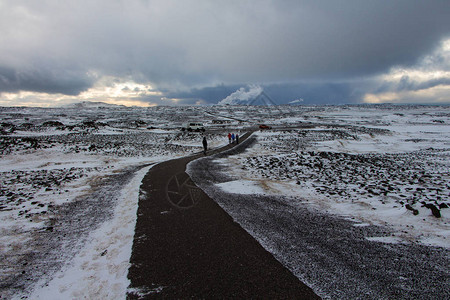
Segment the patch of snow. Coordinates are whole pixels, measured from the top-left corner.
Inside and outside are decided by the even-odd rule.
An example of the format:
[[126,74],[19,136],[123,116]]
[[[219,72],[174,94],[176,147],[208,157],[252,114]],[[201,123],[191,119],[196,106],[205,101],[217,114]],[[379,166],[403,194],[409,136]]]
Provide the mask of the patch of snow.
[[367,237],[366,239],[370,241],[377,242],[392,244],[398,244],[403,243],[403,240],[397,237]]
[[221,188],[223,190],[229,193],[242,194],[263,194],[265,193],[263,189],[260,184],[259,185],[256,181],[246,180],[236,180],[238,181],[233,181],[217,184],[217,186]]
[[127,277],[132,247],[140,187],[142,179],[151,167],[145,167],[139,171],[128,185],[122,190],[121,200],[116,207],[113,219],[104,223],[101,227],[90,234],[89,241],[82,250],[69,264],[56,274],[55,278],[43,287],[37,289],[30,295],[31,299],[94,299],[124,299],[129,282]]

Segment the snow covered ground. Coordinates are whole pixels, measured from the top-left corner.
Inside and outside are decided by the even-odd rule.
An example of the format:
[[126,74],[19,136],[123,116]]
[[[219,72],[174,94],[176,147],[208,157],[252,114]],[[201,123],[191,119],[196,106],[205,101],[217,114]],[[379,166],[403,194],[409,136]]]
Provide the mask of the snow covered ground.
[[201,150],[201,133],[181,133],[178,126],[187,120],[201,120],[206,124],[209,147],[217,147],[227,142],[225,135],[230,131],[242,132],[261,123],[271,124],[276,130],[257,132],[257,143],[245,153],[222,160],[223,167],[236,179],[220,185],[229,192],[248,193],[284,194],[330,213],[347,216],[355,221],[355,227],[370,224],[389,226],[395,229],[395,237],[379,239],[373,238],[374,242],[414,242],[449,247],[449,212],[450,119],[450,107],[386,106],[322,106],[238,107],[231,106],[130,108],[82,106],[62,109],[20,108],[0,108],[0,297],[18,299],[25,295],[33,299],[91,298],[124,298],[128,282],[126,278],[131,247],[141,180],[152,165],[167,159],[188,155]]
[[[358,222],[355,226],[362,226],[366,224],[385,225],[395,229],[395,237],[372,240],[390,242],[416,242],[449,248],[450,230],[450,171],[450,111],[446,109],[434,109],[380,110],[356,108],[340,109],[329,108],[326,112],[305,114],[298,121],[308,120],[319,125],[312,128],[281,131],[266,131],[256,133],[258,142],[244,153],[218,160],[236,180],[218,184],[221,188],[229,192],[242,193],[285,194],[331,213],[346,216]],[[290,118],[287,123],[294,123],[296,118]],[[278,123],[287,122],[281,118]]]

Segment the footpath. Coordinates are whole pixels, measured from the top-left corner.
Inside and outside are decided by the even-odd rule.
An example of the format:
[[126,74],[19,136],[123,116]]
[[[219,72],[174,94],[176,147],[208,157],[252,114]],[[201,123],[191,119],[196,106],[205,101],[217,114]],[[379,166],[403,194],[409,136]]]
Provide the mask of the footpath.
[[[260,299],[320,299],[310,288],[305,285],[268,252],[217,204],[195,185],[185,172],[187,163],[203,156],[203,152],[195,155],[161,163],[151,168],[142,181],[135,233],[128,277],[131,282],[127,295],[127,299],[145,299],[228,298],[241,299],[245,298]],[[234,143],[221,148],[207,151],[207,156],[233,148]],[[249,133],[240,138],[243,147]]]

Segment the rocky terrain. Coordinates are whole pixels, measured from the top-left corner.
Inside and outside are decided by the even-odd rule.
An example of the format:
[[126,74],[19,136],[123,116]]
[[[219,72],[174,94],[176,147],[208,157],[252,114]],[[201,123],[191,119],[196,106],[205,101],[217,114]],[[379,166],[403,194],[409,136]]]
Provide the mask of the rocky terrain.
[[432,214],[437,218],[441,217],[440,209],[447,209],[450,204],[450,176],[448,165],[441,160],[448,159],[448,153],[442,157],[441,151],[428,150],[405,154],[353,154],[329,152],[298,152],[289,154],[273,156],[258,156],[246,157],[242,167],[255,175],[274,180],[295,180],[298,185],[309,184],[317,193],[345,199],[351,202],[363,201],[364,198],[372,198],[385,205],[396,207],[403,206],[410,210],[412,214],[419,215],[419,210],[415,207],[425,207],[431,210]]

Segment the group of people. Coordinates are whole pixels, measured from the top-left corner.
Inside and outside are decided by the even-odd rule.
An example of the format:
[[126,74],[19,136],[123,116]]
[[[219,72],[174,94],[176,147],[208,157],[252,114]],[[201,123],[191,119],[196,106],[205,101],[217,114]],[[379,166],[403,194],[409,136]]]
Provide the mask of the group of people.
[[[229,144],[234,143],[239,144],[239,135],[234,133],[228,133]],[[202,141],[204,152],[203,150],[204,155],[206,155],[207,149],[207,141],[205,136],[204,136]]]
[[228,133],[228,137],[229,141],[230,144],[236,142],[236,144],[239,144],[239,136],[236,132],[236,134],[232,133]]

